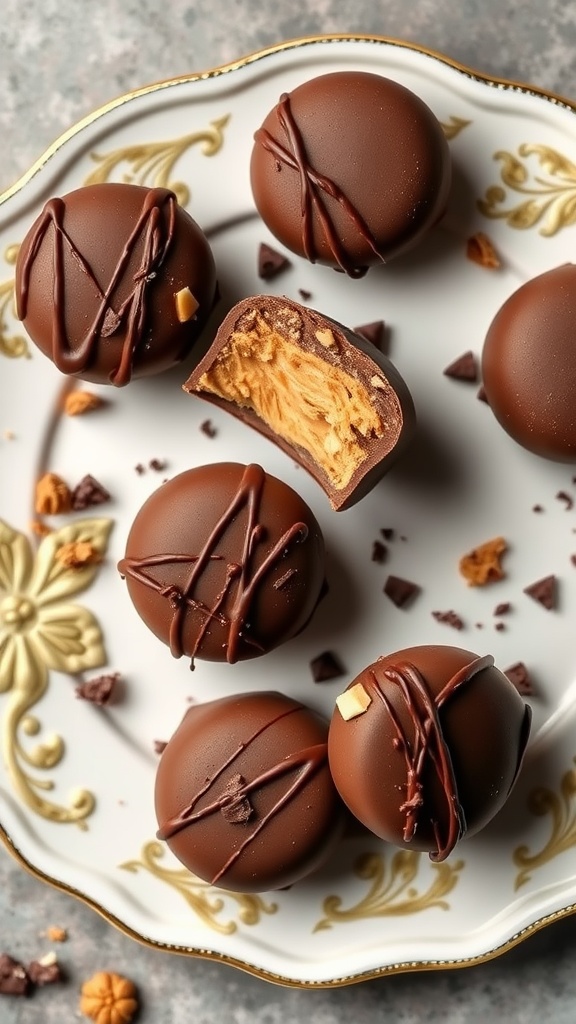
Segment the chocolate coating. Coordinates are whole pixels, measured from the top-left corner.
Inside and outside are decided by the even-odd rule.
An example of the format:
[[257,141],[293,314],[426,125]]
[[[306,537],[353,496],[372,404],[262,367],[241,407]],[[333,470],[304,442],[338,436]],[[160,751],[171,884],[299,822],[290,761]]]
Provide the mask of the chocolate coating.
[[262,655],[296,635],[308,623],[324,590],[325,580],[324,544],[321,530],[310,508],[292,488],[255,465],[221,463],[191,469],[167,481],[147,499],[135,518],[127,540],[125,557],[119,564],[119,571],[126,578],[129,594],[140,617],[160,640],[169,645],[173,655],[232,663]]
[[483,382],[488,402],[499,423],[519,444],[538,455],[560,462],[576,462],[576,264],[566,264],[533,278],[513,293],[496,314],[486,336],[482,356]]
[[[169,368],[187,356],[215,302],[216,292],[216,270],[210,247],[199,225],[178,205],[175,194],[166,189],[115,183],[102,183],[81,188],[63,197],[50,199],[22,242],[17,261],[15,285],[18,314],[33,341],[62,372],[93,382],[126,385],[132,377],[151,375]],[[177,317],[175,295],[187,286],[199,305],[194,316],[182,323]]]
[[446,646],[421,646],[402,650],[381,658],[360,673],[348,689],[359,683],[371,699],[365,712],[345,721],[336,706],[329,729],[329,763],[338,791],[354,815],[376,835],[396,845],[427,852],[433,860],[445,860],[458,840],[483,828],[504,804],[517,777],[530,730],[531,712],[507,677],[494,666],[492,656],[481,658],[467,650]]
[[235,891],[256,892],[289,886],[320,866],[335,845],[343,825],[343,809],[330,776],[327,755],[327,722],[298,702],[277,692],[243,693],[191,707],[164,751],[156,773],[155,802],[160,839],[166,839],[173,853],[190,871],[207,881]]
[[416,419],[412,398],[402,377],[387,357],[363,337],[322,314],[283,297],[262,295],[249,297],[236,304],[223,321],[210,348],[184,385],[184,389],[226,410],[274,442],[317,480],[336,510],[348,509],[368,493],[390,468],[412,438]]
[[451,180],[450,154],[441,126],[428,106],[410,90],[381,75],[352,71],[320,75],[282,96],[256,133],[251,160],[251,183],[256,208],[272,233],[289,249],[313,262],[320,262],[342,270],[357,278],[370,266],[394,258],[414,245],[445,211]]

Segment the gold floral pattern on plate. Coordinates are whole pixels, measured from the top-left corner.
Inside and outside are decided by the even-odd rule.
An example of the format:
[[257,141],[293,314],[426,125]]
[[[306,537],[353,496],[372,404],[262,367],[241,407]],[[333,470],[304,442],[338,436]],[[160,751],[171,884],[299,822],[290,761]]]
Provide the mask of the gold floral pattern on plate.
[[169,181],[175,165],[185,152],[194,145],[200,144],[203,155],[212,156],[219,152],[224,142],[224,130],[229,120],[229,115],[225,115],[212,121],[208,128],[196,131],[172,140],[132,145],[118,148],[107,154],[92,153],[91,157],[99,165],[85,180],[84,185],[107,182],[121,163],[127,163],[132,168],[122,176],[124,182],[172,189],[182,207],[186,206],[190,199],[190,190],[183,181]]
[[54,788],[54,781],[38,776],[37,772],[53,769],[62,759],[66,743],[60,735],[52,734],[30,749],[21,740],[21,734],[30,738],[39,734],[42,725],[30,711],[45,694],[51,670],[74,675],[104,665],[106,658],[100,626],[91,612],[85,608],[68,602],[68,598],[86,589],[93,582],[99,567],[97,563],[69,569],[57,557],[59,549],[66,544],[88,541],[100,559],[105,555],[112,519],[85,518],[48,533],[42,540],[35,555],[27,537],[0,519],[0,693],[9,695],[0,724],[0,746],[9,777],[19,798],[34,812],[51,821],[61,823],[76,822],[82,829],[95,804],[93,794],[81,788],[73,792],[66,807],[43,796]]
[[[531,854],[526,844],[517,847],[513,854],[513,862],[520,870],[515,881],[515,891],[531,879],[533,871],[541,867],[559,855],[576,846],[576,767],[567,771],[561,779],[559,794],[546,787],[537,787],[531,793],[528,800],[528,809],[534,815],[541,817],[551,815],[551,829],[550,836],[541,849]],[[576,765],[576,756],[573,763]]]
[[450,141],[458,135],[467,127],[471,124],[471,121],[452,114],[446,122],[440,122],[444,134],[447,140]]
[[[545,237],[551,237],[563,229],[576,223],[576,165],[556,150],[548,146],[524,142],[518,149],[518,156],[506,151],[497,151],[493,157],[501,163],[500,174],[503,185],[493,185],[488,188],[483,199],[478,201],[478,208],[488,218],[505,220],[510,227],[518,229],[528,229],[540,224],[539,234]],[[520,202],[514,204],[513,196],[509,198],[507,190],[523,197]]]
[[184,868],[167,868],[159,863],[164,855],[165,849],[159,842],[151,841],[143,846],[140,860],[132,860],[119,865],[122,869],[135,873],[142,869],[146,870],[156,878],[172,887],[183,897],[190,908],[206,925],[222,934],[233,934],[239,926],[235,920],[224,921],[218,918],[224,912],[228,898],[235,900],[239,907],[238,918],[243,925],[252,926],[260,922],[262,914],[275,914],[278,908],[277,903],[267,903],[259,894],[248,894],[218,889],[203,881]]
[[[0,283],[0,354],[10,358],[30,357],[30,350],[27,340],[21,335],[15,335],[9,334],[9,328],[5,318],[7,314],[16,319],[16,312],[14,300],[14,279],[10,278]],[[15,265],[19,248],[19,244],[14,244],[7,247],[4,254],[5,261],[10,265]]]
[[449,904],[445,898],[455,887],[464,864],[462,860],[431,865],[432,879],[427,888],[420,887],[419,873],[422,855],[414,851],[399,850],[388,859],[387,854],[370,852],[359,857],[354,866],[354,876],[370,884],[366,895],[355,904],[344,909],[342,898],[337,895],[329,895],[323,902],[323,916],[314,927],[315,932],[328,929],[337,924],[377,917],[401,916],[419,913],[434,907],[449,911]]

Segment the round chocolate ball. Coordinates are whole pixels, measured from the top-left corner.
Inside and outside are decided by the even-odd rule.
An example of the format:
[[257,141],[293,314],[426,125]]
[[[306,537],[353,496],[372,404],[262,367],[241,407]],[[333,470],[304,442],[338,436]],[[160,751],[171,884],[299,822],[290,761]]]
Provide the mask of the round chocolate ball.
[[31,338],[62,372],[89,381],[123,386],[134,377],[152,375],[172,367],[189,353],[215,303],[216,293],[216,270],[210,246],[202,230],[167,189],[116,183],[101,183],[80,188],[63,197],[50,199],[25,237],[18,254],[15,283],[17,310]]
[[480,657],[466,650],[447,646],[417,646],[384,656],[362,671],[339,698],[331,720],[329,738],[329,763],[338,792],[355,817],[376,835],[396,845],[427,852],[434,861],[444,860],[463,836],[477,832],[489,822],[505,802],[517,777],[530,729],[531,711],[507,677],[495,667],[491,656]]
[[352,71],[321,75],[283,95],[257,131],[251,159],[251,181],[254,200],[261,217],[278,240],[294,252],[313,262],[324,263],[358,278],[372,265],[389,260],[412,247],[445,212],[451,180],[451,163],[447,142],[439,122],[426,104],[407,88],[385,77],[371,73]]
[[127,540],[125,558],[118,564],[137,612],[158,638],[170,646],[172,655],[231,663],[263,655],[299,633],[311,618],[325,587],[325,555],[322,531],[310,508],[292,488],[255,465],[219,463],[192,469],[169,480],[149,497],[134,520]]
[[166,840],[173,853],[188,869],[206,881],[234,891],[257,892],[289,886],[319,867],[334,847],[343,827],[343,810],[329,772],[327,753],[327,722],[302,704],[277,692],[252,692],[224,698],[191,707],[163,752],[156,776],[155,802],[160,838]]
[[529,451],[555,461],[576,462],[576,268],[575,264],[565,264],[531,279],[509,297],[494,317],[484,343],[482,357],[482,374],[487,400],[498,421],[511,437]]

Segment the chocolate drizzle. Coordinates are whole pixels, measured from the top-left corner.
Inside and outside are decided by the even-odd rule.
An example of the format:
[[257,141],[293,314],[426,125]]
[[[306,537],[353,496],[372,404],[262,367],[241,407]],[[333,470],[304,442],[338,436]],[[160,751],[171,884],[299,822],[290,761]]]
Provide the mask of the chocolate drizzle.
[[[238,661],[240,641],[262,651],[262,647],[248,631],[251,609],[259,588],[267,574],[278,565],[292,546],[306,540],[309,528],[302,522],[293,523],[282,535],[256,569],[252,567],[258,543],[265,539],[266,529],[258,520],[266,474],[261,467],[253,464],[245,468],[236,493],[216,523],[199,553],[164,553],[142,558],[123,558],[117,567],[123,576],[129,576],[166,598],[173,610],[169,635],[170,650],[174,657],[181,657],[184,653],[183,635],[186,616],[189,608],[200,614],[201,620],[191,654],[192,661],[199,650],[206,631],[214,620],[227,627],[226,658],[230,664]],[[227,562],[224,583],[209,606],[195,596],[203,574],[211,561],[225,561],[225,556],[216,552],[218,545],[243,508],[247,510],[243,547],[238,560]],[[162,584],[146,571],[159,566],[178,564],[190,567],[182,587]],[[234,587],[236,591],[230,612],[225,615],[223,608]]]
[[[185,808],[162,825],[157,832],[157,838],[166,841],[188,827],[216,813],[222,813],[226,821],[233,825],[248,826],[248,821],[257,818],[243,840],[236,847],[211,880],[211,884],[217,884],[264,828],[304,787],[312,776],[327,764],[327,743],[322,743],[297,751],[265,769],[248,781],[239,773],[233,774],[218,794],[197,810],[199,801],[214,788],[223,774],[246,749],[262,734],[285,717],[303,710],[301,705],[297,705],[267,721],[238,746],[219,769],[210,777]],[[249,796],[268,784],[291,774],[295,776],[286,789],[266,813],[258,817],[249,801]]]
[[[21,320],[26,317],[32,268],[49,227],[53,228],[53,290],[52,359],[58,369],[67,374],[83,373],[94,359],[98,344],[123,329],[124,336],[118,364],[110,375],[110,382],[120,387],[128,384],[132,375],[134,358],[143,340],[147,327],[148,297],[149,287],[166,257],[174,238],[176,197],[170,190],[160,188],[146,190],[140,215],[121,253],[107,286],[101,288],[92,269],[64,227],[66,205],[62,198],[48,200],[38,221],[23,262],[18,314]],[[96,290],[100,300],[95,316],[77,347],[71,349],[66,327],[65,246],[75,263],[88,278]],[[141,237],[142,253],[139,267],[133,275],[132,288],[117,310],[112,305],[114,293],[122,281]],[[166,218],[163,209],[166,205],[169,210]]]
[[382,669],[384,677],[397,687],[411,720],[413,735],[409,736],[393,706],[380,685],[373,670],[370,674],[376,696],[383,703],[393,723],[396,734],[393,745],[404,755],[407,773],[406,798],[399,809],[406,815],[402,837],[407,844],[413,839],[424,803],[422,776],[426,766],[431,763],[440,783],[448,813],[445,834],[440,834],[439,823],[432,821],[437,850],[429,855],[435,863],[445,860],[466,831],[466,821],[459,798],[458,789],[450,754],[443,732],[438,712],[445,703],[460,687],[469,682],[480,672],[493,666],[494,660],[491,655],[476,659],[454,674],[435,698],[430,691],[422,674],[408,661]]
[[312,263],[316,262],[318,256],[314,243],[314,212],[317,217],[334,261],[343,272],[356,279],[366,274],[368,267],[358,267],[343,245],[323,194],[336,201],[377,258],[384,262],[372,233],[358,210],[333,180],[315,170],[308,161],[304,141],[291,109],[289,94],[283,93],[277,107],[277,115],[289,146],[284,146],[265,128],[258,129],[255,134],[255,140],[274,156],[279,166],[285,165],[297,171],[300,180],[302,224],[302,246],[307,259]]

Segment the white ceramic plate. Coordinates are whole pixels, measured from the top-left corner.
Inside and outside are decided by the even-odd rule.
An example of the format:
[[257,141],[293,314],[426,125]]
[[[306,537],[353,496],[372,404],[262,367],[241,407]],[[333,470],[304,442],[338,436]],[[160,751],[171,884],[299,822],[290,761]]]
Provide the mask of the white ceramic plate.
[[[0,687],[1,744],[0,832],[9,848],[40,877],[80,895],[113,922],[146,943],[230,962],[266,978],[298,985],[342,984],[384,972],[475,962],[501,952],[547,921],[576,909],[576,706],[574,628],[576,613],[576,514],[557,493],[576,494],[572,469],[538,460],[514,444],[500,429],[474,386],[448,379],[442,369],[468,348],[479,354],[486,328],[500,304],[524,279],[573,258],[576,181],[576,122],[571,104],[525,87],[487,80],[434,54],[388,40],[338,38],[294,42],[207,74],[151,86],[100,109],[58,141],[0,201]],[[80,418],[61,415],[62,378],[36,350],[26,359],[11,305],[14,250],[45,200],[96,178],[170,184],[208,233],[214,246],[225,303],[267,288],[299,299],[299,288],[313,293],[309,303],[351,326],[383,318],[388,326],[391,355],[412,389],[420,420],[420,434],[407,457],[359,506],[336,514],[314,482],[273,446],[234,420],[180,391],[186,368],[106,394],[106,406]],[[461,846],[442,866],[358,836],[346,839],[329,867],[288,891],[254,898],[231,895],[197,882],[154,842],[154,739],[168,739],[192,696],[196,701],[250,688],[281,688],[329,714],[335,697],[355,673],[385,651],[428,642],[453,643],[493,655],[502,669],[523,660],[533,680],[534,733],[521,778],[508,807],[486,831]],[[254,212],[247,173],[253,132],[281,93],[320,73],[353,68],[389,75],[418,93],[431,106],[450,137],[456,180],[446,219],[413,254],[356,281],[295,259],[285,276],[264,286],[255,273],[258,243],[272,240]],[[282,649],[256,662],[222,667],[199,662],[194,675],[149,634],[135,615],[115,568],[133,515],[165,475],[219,459],[260,462],[304,494],[323,526],[329,550],[330,592],[309,629]],[[47,468],[73,484],[89,472],[111,491],[110,504],[47,521],[57,530],[37,551],[39,573],[31,583],[27,558],[34,481]],[[468,588],[457,570],[460,555],[498,534],[507,540],[506,579],[485,588]],[[54,546],[83,534],[101,547],[105,561],[90,573],[54,572]],[[88,680],[102,671],[122,673],[122,699],[104,710],[74,698],[74,673]],[[325,648],[337,652],[347,669],[346,679],[313,685],[308,661]],[[501,269],[487,270],[466,258],[466,239],[480,230],[488,235],[501,258]],[[422,590],[410,608],[397,609],[381,591],[389,572],[414,581]],[[558,608],[547,612],[522,589],[548,573],[557,576]],[[388,526],[396,530],[384,565],[371,560],[372,544]],[[465,620],[460,633],[435,620],[431,612],[453,609]],[[512,605],[498,632],[493,608],[503,601]],[[199,428],[208,416],[218,431],[211,440]],[[148,467],[153,457],[167,462],[164,474]]]

